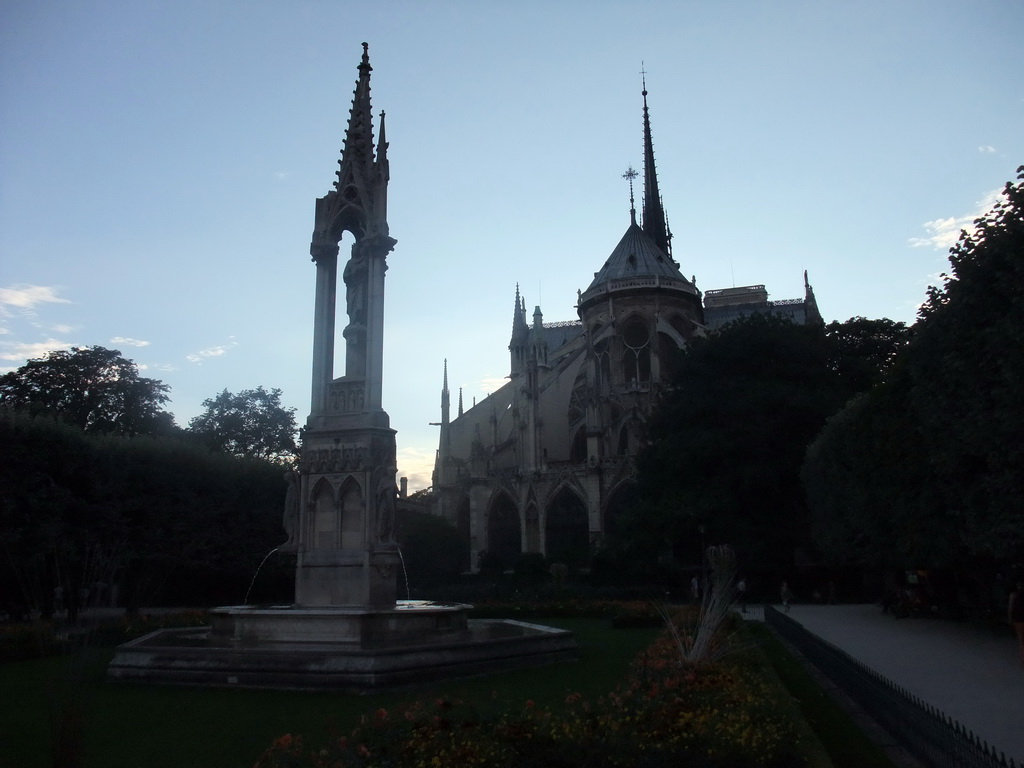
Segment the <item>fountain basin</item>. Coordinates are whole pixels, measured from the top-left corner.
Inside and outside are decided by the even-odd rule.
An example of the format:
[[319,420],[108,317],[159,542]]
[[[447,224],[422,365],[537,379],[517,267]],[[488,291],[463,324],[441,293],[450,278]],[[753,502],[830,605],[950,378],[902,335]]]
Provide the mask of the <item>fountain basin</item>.
[[398,602],[391,608],[350,607],[244,606],[219,607],[210,611],[211,622],[210,639],[214,644],[237,643],[245,645],[273,642],[322,642],[371,646],[413,639],[454,635],[466,631],[468,626],[467,612],[469,606],[458,604],[441,604],[423,600]]
[[467,620],[467,606],[434,604],[424,601],[400,601],[393,609],[276,607],[263,608],[237,606],[212,610],[210,628],[161,629],[118,647],[107,671],[107,680],[202,686],[286,689],[329,689],[356,693],[415,685],[442,679],[480,675],[524,667],[576,660],[579,652],[572,632],[513,620]]

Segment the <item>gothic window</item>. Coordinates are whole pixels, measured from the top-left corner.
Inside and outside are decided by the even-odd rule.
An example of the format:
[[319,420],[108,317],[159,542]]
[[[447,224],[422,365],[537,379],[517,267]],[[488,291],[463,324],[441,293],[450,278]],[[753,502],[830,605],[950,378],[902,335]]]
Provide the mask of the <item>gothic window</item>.
[[541,552],[540,541],[540,527],[539,514],[536,505],[531,503],[526,512],[526,552],[537,553]]
[[611,385],[611,366],[608,341],[605,340],[596,345],[594,350],[597,358],[597,365],[596,369],[598,389],[602,392],[607,392]]
[[629,430],[627,426],[624,426],[619,433],[619,439],[617,447],[617,455],[624,456],[629,454]]
[[587,459],[587,443],[586,428],[582,425],[574,434],[570,452],[570,461],[574,463],[584,463]]
[[581,373],[576,377],[570,397],[569,401],[568,418],[568,424],[571,426],[580,421],[585,415],[586,387],[586,373]]
[[668,322],[671,326],[684,340],[690,336],[691,323],[687,319],[680,315],[672,315]]
[[666,334],[658,333],[658,349],[661,377],[662,381],[669,382],[674,379],[680,366],[683,351],[679,348],[674,340]]
[[623,379],[626,384],[650,381],[650,337],[648,329],[640,319],[630,319],[624,326],[622,336],[624,347],[622,354],[622,361]]

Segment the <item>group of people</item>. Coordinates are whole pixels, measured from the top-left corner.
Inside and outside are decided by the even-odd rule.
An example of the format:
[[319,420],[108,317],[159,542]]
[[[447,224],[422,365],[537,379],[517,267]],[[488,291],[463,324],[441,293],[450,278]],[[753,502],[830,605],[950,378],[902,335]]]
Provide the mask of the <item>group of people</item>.
[[[737,581],[735,586],[737,599],[742,613],[747,613],[747,583],[745,577],[741,576]],[[794,596],[792,591],[789,587],[787,581],[783,581],[780,590],[781,602],[785,611],[789,612],[791,603]],[[691,578],[690,587],[691,598],[693,602],[700,602],[703,593],[700,579],[696,575]],[[834,595],[834,587],[831,587],[831,594]]]

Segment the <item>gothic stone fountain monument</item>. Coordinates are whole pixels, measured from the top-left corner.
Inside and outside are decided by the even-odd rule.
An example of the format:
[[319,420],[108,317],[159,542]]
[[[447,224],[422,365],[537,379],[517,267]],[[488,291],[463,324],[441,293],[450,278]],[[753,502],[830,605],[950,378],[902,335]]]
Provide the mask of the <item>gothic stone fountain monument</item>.
[[[335,188],[317,201],[311,253],[316,269],[311,411],[306,423],[298,472],[289,473],[284,526],[289,540],[279,549],[296,554],[295,604],[275,607],[229,606],[212,610],[209,629],[165,629],[120,646],[108,668],[108,679],[199,685],[365,690],[576,658],[576,643],[570,632],[520,622],[468,620],[466,606],[396,599],[401,554],[395,539],[396,435],[382,406],[384,295],[387,256],[397,243],[390,237],[386,214],[389,171],[383,111],[380,116],[380,139],[374,147],[370,101],[370,65],[365,42]],[[345,331],[345,374],[334,378],[336,310],[339,244],[345,231],[355,239],[343,271],[348,321]]]

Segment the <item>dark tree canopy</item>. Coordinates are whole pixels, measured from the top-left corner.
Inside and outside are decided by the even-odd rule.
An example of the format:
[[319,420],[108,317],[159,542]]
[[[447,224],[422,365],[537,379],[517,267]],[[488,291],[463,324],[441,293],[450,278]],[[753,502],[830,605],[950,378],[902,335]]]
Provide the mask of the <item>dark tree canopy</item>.
[[173,430],[173,417],[161,408],[168,400],[169,387],[157,380],[141,377],[134,362],[122,357],[120,352],[99,346],[91,346],[51,352],[46,357],[31,360],[21,367],[0,377],[0,403],[31,415],[47,415],[79,428],[90,434],[108,434],[129,436],[166,433]]
[[730,543],[748,566],[781,567],[792,563],[794,549],[805,535],[807,518],[798,476],[806,446],[843,399],[829,365],[829,349],[821,326],[802,326],[769,316],[752,316],[726,326],[709,337],[695,340],[682,359],[673,390],[666,394],[651,420],[649,445],[640,458],[638,479],[641,498],[634,527],[671,542],[677,558],[692,564],[699,563],[701,525],[706,543]]
[[[1020,507],[1024,494],[1024,336],[1024,166],[1016,183],[1007,183],[1002,202],[977,222],[973,233],[964,233],[950,254],[951,268],[941,287],[930,288],[909,344],[900,352],[886,382],[831,421],[809,453],[804,475],[819,541],[834,553],[864,563],[877,552],[908,566],[951,565],[969,558],[1002,559],[1024,556],[1024,518]],[[836,531],[857,529],[862,533],[847,546]]]
[[888,319],[869,319],[862,317],[854,317],[842,323],[835,321],[826,325],[826,334],[831,347],[830,367],[838,374],[841,385],[851,394],[865,391],[880,380],[881,376],[893,363],[899,351],[905,347],[912,335],[906,324]]
[[278,461],[286,461],[297,456],[295,408],[284,408],[281,404],[281,389],[266,390],[262,386],[255,389],[241,391],[237,395],[225,390],[215,397],[203,401],[204,412],[189,422],[188,430],[210,448],[235,455]]
[[95,585],[119,586],[120,597],[128,607],[156,600],[181,605],[240,601],[261,557],[285,538],[280,523],[285,491],[278,464],[214,453],[179,437],[135,437],[87,435],[79,429],[48,418],[34,418],[18,412],[0,411],[0,488],[0,552],[0,595],[50,613],[54,587],[62,586],[66,608],[73,610],[84,587],[100,598]]
[[755,315],[737,321],[693,342],[682,356],[674,382],[651,417],[648,446],[638,459],[638,499],[624,521],[624,538],[633,549],[627,560],[663,560],[670,550],[676,562],[693,566],[700,563],[701,544],[728,543],[736,549],[745,567],[776,571],[792,566],[795,550],[810,544],[810,522],[799,472],[807,449],[824,424],[850,397],[881,380],[898,349],[905,345],[908,331],[902,323],[858,317],[826,326],[798,325],[778,317]]

